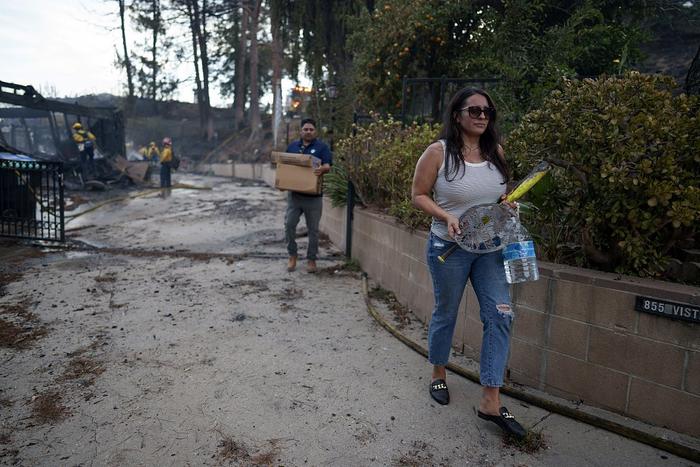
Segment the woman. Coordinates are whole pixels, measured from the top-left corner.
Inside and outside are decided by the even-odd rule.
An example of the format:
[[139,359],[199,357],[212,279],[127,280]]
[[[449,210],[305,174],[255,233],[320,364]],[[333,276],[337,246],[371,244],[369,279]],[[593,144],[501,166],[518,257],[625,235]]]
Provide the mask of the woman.
[[417,162],[412,189],[412,199],[415,206],[433,217],[427,248],[427,258],[434,286],[435,306],[429,328],[429,360],[433,365],[430,394],[439,404],[446,405],[449,401],[445,367],[448,361],[455,324],[462,295],[469,278],[479,300],[483,334],[480,364],[480,380],[483,390],[478,411],[479,418],[495,422],[505,431],[519,438],[525,436],[525,430],[500,403],[499,390],[502,385],[508,353],[510,329],[513,318],[508,285],[506,281],[501,251],[479,254],[458,248],[443,264],[437,258],[453,245],[455,235],[461,234],[458,217],[470,207],[504,198],[510,176],[496,128],[496,109],[490,96],[481,89],[464,88],[453,97],[445,114],[445,119],[439,140],[428,147]]

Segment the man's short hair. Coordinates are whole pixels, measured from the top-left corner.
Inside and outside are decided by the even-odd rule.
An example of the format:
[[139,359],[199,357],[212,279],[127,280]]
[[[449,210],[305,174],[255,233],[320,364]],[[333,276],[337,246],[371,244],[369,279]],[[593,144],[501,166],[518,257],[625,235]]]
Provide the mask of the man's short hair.
[[314,127],[315,128],[317,127],[316,122],[313,118],[306,118],[302,120],[301,121],[300,127],[301,125],[302,129],[304,125],[308,123],[312,124]]

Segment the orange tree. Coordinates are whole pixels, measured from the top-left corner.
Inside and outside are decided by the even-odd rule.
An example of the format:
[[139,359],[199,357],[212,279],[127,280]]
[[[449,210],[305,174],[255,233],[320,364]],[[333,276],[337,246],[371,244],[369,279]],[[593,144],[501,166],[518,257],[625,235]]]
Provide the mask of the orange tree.
[[517,114],[538,104],[546,93],[553,88],[561,77],[590,76],[602,73],[617,73],[625,69],[639,57],[638,46],[642,38],[638,20],[648,9],[646,3],[633,1],[625,8],[619,8],[619,2],[599,0],[565,2],[550,0],[514,0],[506,2],[475,0],[448,1],[438,0],[386,0],[377,2],[373,13],[364,11],[352,21],[346,47],[353,55],[354,83],[358,103],[365,108],[395,114],[401,107],[402,77],[501,77],[503,82],[494,93],[505,113]]
[[366,108],[395,112],[401,108],[402,77],[424,77],[457,76],[463,62],[478,41],[480,33],[477,27],[478,15],[471,1],[411,0],[386,0],[377,3],[375,11],[361,15],[354,25],[353,32],[348,39],[348,48],[353,51],[354,79],[360,102]]
[[506,80],[502,90],[513,101],[510,113],[522,113],[539,105],[544,97],[555,87],[562,77],[587,77],[619,73],[627,69],[642,57],[638,48],[645,38],[640,25],[643,17],[650,14],[654,6],[633,0],[623,8],[616,2],[607,0],[575,1],[566,2],[546,0],[513,0],[502,3],[502,9],[486,9],[483,18],[484,27],[492,32],[481,47],[479,56],[465,63],[462,72],[467,74],[475,69],[485,70]]

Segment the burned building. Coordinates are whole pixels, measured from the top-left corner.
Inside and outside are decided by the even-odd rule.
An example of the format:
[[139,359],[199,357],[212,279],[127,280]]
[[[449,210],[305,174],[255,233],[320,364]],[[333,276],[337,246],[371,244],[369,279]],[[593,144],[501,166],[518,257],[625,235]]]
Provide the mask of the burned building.
[[123,112],[114,107],[94,107],[45,98],[31,86],[26,86],[0,81],[0,103],[11,105],[0,108],[0,130],[5,141],[10,145],[34,156],[67,162],[77,160],[78,151],[71,139],[71,126],[77,122],[88,128],[97,137],[100,152],[105,157],[111,158],[126,154]]

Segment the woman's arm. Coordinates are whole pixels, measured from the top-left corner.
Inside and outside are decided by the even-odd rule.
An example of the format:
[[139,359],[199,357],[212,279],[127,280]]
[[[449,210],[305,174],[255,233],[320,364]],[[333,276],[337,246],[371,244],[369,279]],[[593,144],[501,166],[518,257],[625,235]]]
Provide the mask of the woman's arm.
[[432,198],[431,193],[437,177],[443,158],[443,152],[442,145],[438,142],[430,145],[420,157],[415,169],[412,187],[412,201],[413,205],[427,214],[444,221],[447,225],[449,235],[453,237],[461,232],[459,228],[459,222],[457,218],[449,214],[438,206]]

